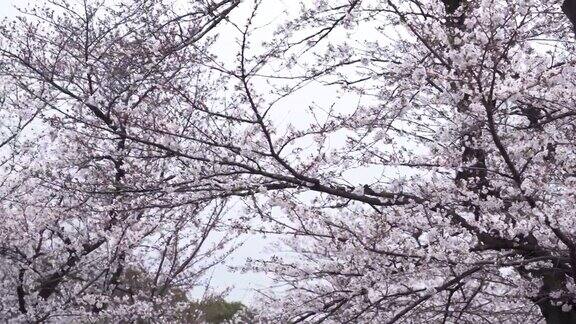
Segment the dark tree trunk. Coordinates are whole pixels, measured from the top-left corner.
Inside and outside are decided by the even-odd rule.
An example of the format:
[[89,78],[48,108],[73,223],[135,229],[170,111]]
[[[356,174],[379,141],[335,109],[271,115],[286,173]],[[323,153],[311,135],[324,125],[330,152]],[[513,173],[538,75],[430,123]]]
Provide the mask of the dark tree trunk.
[[442,0],[443,4],[444,2],[445,9],[448,14],[452,14],[457,10],[460,5],[462,1],[463,0]]
[[547,269],[532,273],[542,278],[543,284],[538,295],[535,299],[536,304],[538,305],[545,319],[547,324],[576,324],[576,308],[572,303],[570,311],[564,312],[561,306],[557,306],[553,304],[553,299],[550,298],[550,294],[555,291],[560,291],[565,290],[566,284],[566,275],[560,271]]
[[567,17],[569,19],[573,26],[573,30],[576,34],[576,0],[565,0],[562,6],[562,10]]
[[552,305],[549,300],[548,300],[538,303],[541,311],[545,318],[547,324],[576,324],[576,310],[573,309],[565,313],[561,308],[562,307]]

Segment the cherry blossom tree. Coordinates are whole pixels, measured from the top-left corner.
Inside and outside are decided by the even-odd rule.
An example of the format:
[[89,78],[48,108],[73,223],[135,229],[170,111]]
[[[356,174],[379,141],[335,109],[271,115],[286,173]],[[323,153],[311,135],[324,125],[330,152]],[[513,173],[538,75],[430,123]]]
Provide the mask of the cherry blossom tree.
[[[280,32],[284,37],[271,47],[284,48],[282,59],[305,68],[298,79],[304,82],[316,80],[357,94],[360,101],[351,114],[330,110],[320,114],[323,121],[300,133],[276,138],[276,147],[282,148],[299,135],[312,135],[316,153],[294,165],[275,155],[279,166],[285,165],[284,176],[301,183],[301,191],[316,191],[313,199],[287,191],[274,201],[261,202],[265,207],[253,207],[265,217],[281,226],[272,228],[294,236],[286,241],[297,254],[254,263],[257,270],[270,271],[287,289],[282,295],[264,297],[265,304],[277,305],[270,318],[293,322],[422,322],[463,323],[526,322],[574,323],[575,245],[573,204],[574,72],[574,2],[564,1],[317,1],[314,6],[304,6],[300,19],[288,22]],[[350,174],[354,169],[376,174],[372,183],[360,183]],[[276,203],[288,217],[280,219],[268,210]],[[343,135],[346,143],[338,148],[330,142]]]
[[[138,1],[130,2],[53,0],[45,6],[27,9],[19,18],[2,26],[3,135],[2,186],[2,223],[0,227],[1,274],[0,318],[7,321],[129,321],[138,320],[177,321],[188,306],[177,291],[187,291],[204,283],[202,275],[230,253],[230,234],[221,229],[221,220],[226,210],[226,197],[204,191],[197,179],[210,181],[209,174],[150,146],[129,140],[137,126],[170,125],[172,119],[183,117],[184,111],[178,111],[172,92],[184,84],[193,87],[195,99],[212,95],[204,90],[213,82],[197,54],[214,41],[206,35],[219,24],[239,2],[233,0],[216,3],[199,1],[181,8],[164,1]],[[186,177],[176,175],[185,169]]]
[[[242,201],[246,209],[224,231],[230,235],[240,231],[278,235],[292,251],[264,260],[254,260],[247,268],[271,274],[281,288],[262,292],[262,322],[471,323],[525,322],[572,323],[576,320],[575,162],[574,57],[574,1],[449,0],[367,0],[301,1],[296,17],[288,13],[269,25],[264,8],[274,0],[171,3],[161,0],[105,2],[87,1],[50,1],[51,5],[3,27],[1,47],[6,96],[2,113],[6,115],[3,208],[6,220],[2,225],[3,316],[41,321],[57,316],[164,318],[177,321],[178,310],[170,306],[170,287],[192,288],[203,271],[226,255],[227,237],[207,248],[207,236],[221,225],[227,201]],[[132,290],[126,279],[126,268],[151,274],[150,288]],[[222,48],[215,36],[220,28],[236,39],[231,57],[217,55]],[[236,6],[250,12],[247,17],[231,15]],[[273,37],[261,31],[275,28]]]

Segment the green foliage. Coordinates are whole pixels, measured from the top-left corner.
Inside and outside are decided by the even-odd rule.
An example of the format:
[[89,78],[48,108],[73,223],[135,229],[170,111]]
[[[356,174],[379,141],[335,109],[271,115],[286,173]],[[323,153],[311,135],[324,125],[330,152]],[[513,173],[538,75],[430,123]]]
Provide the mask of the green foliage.
[[[239,302],[229,302],[220,297],[210,297],[201,302],[191,302],[188,314],[195,314],[199,315],[196,319],[196,321],[204,322],[212,324],[228,323],[232,323],[236,316],[241,314],[243,319],[242,322],[248,322],[251,316],[246,312],[246,306]],[[243,311],[247,314],[242,314]]]
[[[171,307],[178,308],[185,304],[184,308],[175,312],[175,321],[179,323],[204,324],[204,323],[215,324],[242,323],[253,323],[253,314],[249,311],[247,307],[240,302],[228,302],[222,296],[216,295],[210,295],[198,301],[190,300],[185,291],[175,287],[170,287],[163,294],[170,297]],[[126,290],[132,293],[128,295],[138,295],[140,292],[147,296],[155,286],[151,275],[140,269],[130,268],[125,270],[123,277],[123,283]],[[145,320],[140,323],[146,323]]]

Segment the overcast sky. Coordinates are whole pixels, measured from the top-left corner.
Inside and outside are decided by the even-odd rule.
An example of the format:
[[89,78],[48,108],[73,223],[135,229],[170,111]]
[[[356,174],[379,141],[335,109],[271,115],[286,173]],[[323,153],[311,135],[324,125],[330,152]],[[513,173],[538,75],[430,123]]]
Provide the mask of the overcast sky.
[[3,16],[9,16],[15,14],[16,11],[14,9],[14,4],[18,4],[20,6],[25,3],[29,1],[27,0],[0,0],[0,15]]

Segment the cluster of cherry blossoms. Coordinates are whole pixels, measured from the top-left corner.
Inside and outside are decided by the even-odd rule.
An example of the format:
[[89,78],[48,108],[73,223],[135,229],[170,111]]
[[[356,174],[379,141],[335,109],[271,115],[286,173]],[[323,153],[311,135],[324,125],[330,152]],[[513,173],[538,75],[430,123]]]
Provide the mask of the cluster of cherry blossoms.
[[270,22],[266,11],[274,9],[273,1],[190,1],[185,4],[164,0],[126,1],[52,1],[45,7],[30,10],[0,28],[0,70],[3,84],[0,207],[5,219],[0,226],[0,318],[25,321],[108,320],[190,321],[196,313],[188,303],[191,290],[205,284],[205,273],[232,253],[238,233],[267,234],[282,241],[278,254],[266,259],[255,257],[243,269],[265,273],[274,279],[276,288],[261,292],[258,317],[261,322],[468,323],[570,322],[576,319],[576,234],[575,83],[574,28],[576,5],[572,1],[448,0],[367,0],[303,1]]

